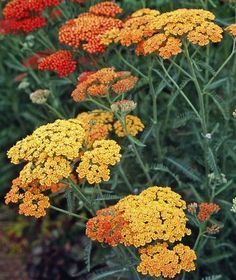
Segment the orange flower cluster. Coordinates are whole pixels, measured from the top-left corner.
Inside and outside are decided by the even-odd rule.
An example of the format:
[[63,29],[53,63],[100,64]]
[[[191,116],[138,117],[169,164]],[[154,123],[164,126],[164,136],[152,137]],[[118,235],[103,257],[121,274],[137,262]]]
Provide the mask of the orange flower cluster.
[[61,0],[13,0],[6,4],[3,10],[3,14],[5,19],[0,23],[1,27],[4,31],[5,34],[10,33],[16,33],[22,31],[27,33],[42,27],[47,24],[45,19],[42,15],[42,12],[48,7],[52,6],[56,6],[60,4]]
[[38,65],[38,69],[43,71],[47,70],[56,72],[60,78],[67,76],[75,71],[76,67],[76,63],[73,59],[72,55],[69,51],[65,50],[60,50],[44,58],[40,61]]
[[124,226],[126,223],[122,216],[117,214],[117,211],[114,206],[111,206],[111,207],[100,210],[98,210],[96,214],[97,216],[91,219],[87,222],[86,229],[86,235],[90,237],[90,239],[95,240],[96,240],[102,243],[106,243],[112,246],[116,246],[117,244],[121,243],[122,238],[121,231]]
[[215,17],[211,12],[199,9],[180,9],[170,12],[160,14],[160,12],[156,10],[146,9],[141,9],[132,14],[123,24],[122,28],[114,28],[108,31],[103,35],[101,37],[102,42],[107,45],[111,44],[112,42],[119,43],[124,46],[129,46],[133,44],[137,44],[136,51],[136,55],[148,55],[153,53],[158,54],[165,59],[182,52],[182,39],[185,38],[192,43],[201,46],[205,46],[211,42],[216,43],[221,41],[223,29],[213,22]]
[[59,42],[67,45],[73,47],[77,48],[82,47],[86,52],[93,53],[99,53],[105,51],[106,47],[101,41],[100,36],[106,32],[114,28],[118,28],[122,26],[122,21],[115,18],[116,15],[122,12],[122,9],[116,4],[112,2],[102,2],[95,5],[90,8],[89,12],[80,14],[77,18],[70,20],[64,25],[60,28],[59,33]]
[[85,142],[87,146],[91,147],[93,143],[97,140],[100,140],[107,139],[109,133],[112,129],[113,118],[113,114],[109,112],[98,110],[93,110],[95,111],[88,112],[84,112],[78,115],[76,119],[80,120],[85,131],[85,136],[86,140]]
[[127,71],[123,71],[117,72],[112,68],[103,68],[95,72],[86,72],[81,74],[78,79],[78,83],[76,89],[72,93],[72,97],[76,102],[80,102],[85,100],[87,96],[95,97],[100,96],[98,97],[104,96],[109,93],[109,89],[116,94],[120,94],[125,93],[133,88],[138,80],[137,77],[131,75],[131,73]]
[[53,53],[52,52],[52,51],[48,49],[49,50],[47,50],[40,52],[36,53],[33,55],[24,59],[23,64],[24,67],[28,67],[33,69],[37,69],[38,67],[39,62],[44,58]]
[[[186,209],[186,204],[177,193],[173,192],[169,187],[159,187],[155,186],[147,189],[138,195],[130,195],[122,199],[115,205],[97,212],[97,216],[89,220],[86,225],[86,233],[88,237],[94,240],[114,246],[121,244],[128,246],[142,247],[139,250],[141,262],[137,268],[144,275],[148,274],[152,276],[162,276],[172,278],[182,271],[191,271],[195,269],[194,259],[196,261],[196,255],[194,251],[180,243],[174,246],[172,250],[168,249],[169,244],[177,241],[181,241],[186,234],[188,235],[192,232],[186,228],[186,223],[187,219],[183,210]],[[156,240],[157,243],[150,245],[148,245]]]
[[236,24],[232,24],[230,25],[224,29],[227,31],[234,37],[236,37]]
[[212,214],[213,214],[217,213],[220,209],[220,208],[217,204],[213,203],[201,203],[199,206],[199,212],[197,216],[199,220],[199,221],[204,222],[208,220]]
[[151,245],[144,248],[139,249],[140,257],[141,261],[136,270],[144,275],[149,275],[154,277],[158,277],[162,276],[164,277],[173,278],[183,270],[189,272],[195,270],[195,266],[194,262],[196,259],[196,255],[194,251],[187,246],[185,246],[181,243],[174,246],[173,249],[168,249],[168,245],[165,241],[164,243],[158,243],[155,245]]
[[136,116],[130,115],[126,115],[125,120],[125,127],[123,127],[121,121],[119,121],[119,120],[114,123],[114,128],[116,135],[120,137],[124,137],[128,134],[135,136],[140,132],[142,132],[144,128],[144,125],[140,119]]

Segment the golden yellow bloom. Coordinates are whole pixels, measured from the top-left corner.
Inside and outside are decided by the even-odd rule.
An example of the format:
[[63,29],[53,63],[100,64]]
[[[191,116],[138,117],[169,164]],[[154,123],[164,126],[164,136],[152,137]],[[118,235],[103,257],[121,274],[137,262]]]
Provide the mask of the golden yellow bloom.
[[232,24],[230,25],[224,29],[227,31],[234,37],[236,37],[236,24]]
[[81,161],[76,171],[81,179],[86,178],[89,184],[99,183],[102,181],[108,181],[110,178],[110,174],[109,165],[114,165],[119,162],[121,157],[120,152],[120,147],[115,141],[111,140],[96,140],[93,145],[93,149],[90,151],[86,151],[82,157],[81,156]]
[[53,123],[41,126],[34,131],[32,135],[27,136],[27,137],[20,141],[8,151],[8,156],[11,160],[12,163],[17,164],[22,160],[29,161],[43,161],[49,157],[61,156],[66,158],[72,160],[77,157],[82,146],[85,134],[85,133],[80,121],[76,119],[70,119],[68,120],[57,120]]
[[23,214],[26,216],[33,216],[37,218],[39,218],[46,215],[46,213],[45,209],[49,207],[50,206],[49,199],[48,197],[42,194],[32,194],[31,192],[27,191],[25,194],[21,204],[19,206],[19,214]]
[[145,190],[139,195],[130,195],[119,201],[116,206],[117,210],[121,212],[123,217],[129,224],[123,228],[123,241],[126,246],[134,245],[136,247],[143,246],[156,240],[169,241],[167,242],[174,243],[175,241],[179,241],[187,234],[188,236],[191,232],[186,226],[187,219],[184,210],[186,207],[186,203],[182,200],[180,195],[174,192],[168,187],[160,187],[154,186]]
[[176,55],[181,52],[182,39],[188,38],[186,39],[195,45],[204,46],[211,42],[216,43],[221,41],[223,29],[213,22],[215,16],[211,12],[200,9],[178,9],[174,11],[160,14],[158,10],[143,9],[135,12],[123,24],[122,28],[114,28],[108,31],[101,36],[101,39],[104,44],[119,43],[124,46],[129,46],[133,44],[137,44],[136,51],[137,55],[147,55],[153,53],[158,54],[165,59],[169,59],[172,55]]
[[187,246],[180,243],[173,247],[173,249],[168,249],[168,245],[165,241],[164,243],[158,243],[155,245],[150,245],[144,248],[139,249],[140,257],[141,261],[137,268],[137,271],[145,275],[149,275],[157,277],[163,276],[164,277],[173,278],[183,270],[188,272],[195,270],[195,266],[194,262],[196,259],[196,255],[194,251]]
[[[136,116],[131,115],[127,115],[126,118],[126,129],[129,134],[133,136],[136,136],[139,132],[143,131],[144,127],[144,125],[140,119]],[[122,124],[119,120],[114,123],[114,129],[116,134],[120,137],[124,137],[126,136],[126,132],[122,125]]]

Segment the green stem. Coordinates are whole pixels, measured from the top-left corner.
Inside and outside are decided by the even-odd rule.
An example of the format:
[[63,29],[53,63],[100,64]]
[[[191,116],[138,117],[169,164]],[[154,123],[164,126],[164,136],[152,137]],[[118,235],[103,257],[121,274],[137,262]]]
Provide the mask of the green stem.
[[201,123],[202,122],[200,114],[198,112],[194,106],[188,98],[183,91],[175,81],[169,74],[164,65],[162,60],[159,60],[159,62],[162,68],[166,75],[174,85],[177,89],[179,92],[183,97],[191,108],[196,115],[198,119],[199,119]]
[[102,191],[100,187],[100,184],[96,184],[98,191],[99,194],[101,199],[102,199],[103,205],[106,209],[107,206],[105,200],[104,200]]
[[224,68],[226,65],[234,55],[236,52],[236,39],[234,39],[233,43],[233,47],[232,51],[228,57],[220,67],[209,81],[205,86],[203,90],[204,92],[215,79]]
[[142,77],[146,80],[148,80],[148,77],[144,74],[138,69],[126,60],[122,55],[116,48],[115,51],[116,53],[122,61],[128,66],[136,72]]
[[50,110],[58,117],[61,119],[65,119],[65,117],[53,107],[47,103],[44,103],[45,106]]
[[50,205],[50,208],[56,211],[66,214],[70,216],[77,217],[75,218],[81,219],[88,220],[87,218],[80,215],[78,215],[74,213],[70,212],[60,208]]
[[128,188],[131,192],[133,192],[133,188],[128,179],[123,169],[121,164],[118,165],[119,171],[122,177]]

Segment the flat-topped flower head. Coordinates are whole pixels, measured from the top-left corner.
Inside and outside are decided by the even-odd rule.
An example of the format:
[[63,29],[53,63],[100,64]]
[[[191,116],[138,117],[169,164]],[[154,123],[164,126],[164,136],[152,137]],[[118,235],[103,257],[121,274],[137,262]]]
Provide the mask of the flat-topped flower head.
[[141,119],[136,116],[132,115],[126,115],[125,118],[125,126],[124,128],[120,120],[116,121],[114,124],[114,128],[115,134],[119,137],[123,137],[127,136],[127,134],[134,136],[135,136],[140,132],[142,132],[144,128],[144,124],[142,123]]
[[188,272],[195,270],[195,265],[194,261],[196,260],[196,254],[194,250],[190,249],[191,248],[180,243],[176,245],[171,249],[168,248],[168,243],[164,242],[165,243],[159,243],[142,248],[139,249],[140,257],[141,261],[136,270],[144,275],[149,275],[153,277],[161,277],[174,278],[175,276],[183,271]]
[[110,178],[110,171],[109,166],[113,166],[117,164],[120,160],[121,156],[120,152],[121,148],[114,140],[98,140],[94,142],[91,150],[84,153],[81,158],[81,161],[76,171],[77,171],[79,178],[81,179],[85,178],[89,184],[99,183],[103,181],[108,181]]
[[186,226],[187,218],[184,212],[186,208],[186,203],[181,198],[181,196],[173,191],[168,187],[160,187],[154,186],[145,190],[139,195],[130,195],[120,200],[116,206],[121,213],[125,220],[129,222],[127,227],[123,229],[123,243],[128,246],[133,245],[136,247],[144,246],[149,243],[156,240],[168,241],[168,242],[172,243],[176,241],[180,241],[187,233],[188,236],[191,232]]
[[122,12],[121,8],[116,4],[112,2],[102,2],[90,7],[89,12],[80,14],[77,18],[68,21],[60,28],[59,33],[59,42],[74,48],[81,48],[89,53],[101,53],[105,51],[106,47],[101,41],[100,36],[106,32],[114,28],[120,28],[122,25],[122,21],[114,17],[119,13]]
[[200,203],[199,206],[199,212],[197,216],[199,220],[199,221],[204,222],[208,220],[211,216],[212,215],[218,212],[220,209],[219,205],[218,205],[214,203]]
[[8,156],[11,160],[12,163],[17,164],[22,161],[42,161],[50,157],[52,158],[57,156],[61,156],[67,159],[72,160],[78,156],[84,140],[85,133],[80,121],[76,119],[71,119],[67,120],[57,120],[53,123],[51,123],[38,127],[33,133],[22,140],[17,142],[8,152]]
[[95,72],[91,72],[87,73],[87,71],[85,77],[83,74],[83,79],[81,79],[81,74],[78,79],[78,83],[76,89],[72,93],[72,97],[74,101],[79,102],[84,101],[88,97],[102,97],[108,94],[108,93],[121,94],[125,93],[130,90],[134,87],[138,79],[129,72],[127,71],[115,71],[114,68],[103,68]]
[[211,12],[200,9],[180,9],[170,12],[160,14],[159,11],[146,9],[143,9],[131,15],[123,24],[122,28],[115,28],[101,36],[101,39],[104,44],[119,43],[124,46],[136,45],[136,54],[141,55],[157,54],[166,59],[181,52],[182,40],[187,40],[194,44],[201,46],[205,46],[211,42],[216,43],[221,42],[223,29],[213,22],[215,16]]
[[74,72],[76,68],[76,61],[73,60],[73,56],[72,55],[69,51],[64,50],[60,50],[46,57],[41,60],[40,61],[38,65],[38,69],[44,71],[52,71],[56,73],[57,73],[60,78],[65,77]]

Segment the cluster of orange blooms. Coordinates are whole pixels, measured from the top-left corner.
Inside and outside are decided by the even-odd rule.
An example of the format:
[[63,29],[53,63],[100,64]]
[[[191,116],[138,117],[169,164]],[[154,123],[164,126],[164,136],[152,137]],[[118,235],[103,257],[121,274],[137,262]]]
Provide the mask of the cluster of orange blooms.
[[121,94],[125,93],[130,90],[134,87],[138,79],[129,72],[127,71],[121,71],[117,72],[112,68],[103,68],[95,72],[86,72],[81,74],[78,78],[78,83],[76,89],[72,92],[72,96],[75,102],[79,102],[84,101],[88,96],[95,97],[99,97],[106,96],[108,93],[113,92],[116,94]]
[[101,36],[102,42],[107,45],[113,42],[118,43],[124,46],[129,46],[133,44],[137,45],[136,52],[139,55],[158,54],[165,59],[182,52],[182,40],[185,38],[192,43],[201,46],[205,46],[211,42],[216,43],[221,41],[223,29],[212,21],[216,18],[211,12],[199,9],[179,9],[171,12],[161,13],[159,11],[146,8],[137,11],[130,16],[127,20],[125,20],[121,28],[114,28]]
[[177,241],[181,241],[184,236],[192,232],[186,226],[187,219],[185,214],[186,204],[177,193],[173,192],[170,187],[160,187],[154,186],[145,190],[138,195],[130,195],[122,199],[115,205],[97,212],[97,216],[89,220],[86,225],[86,233],[88,237],[94,240],[114,246],[121,244],[128,246],[134,246],[139,249],[141,261],[137,269],[143,274],[147,274],[158,277],[161,276],[172,278],[182,271],[191,271],[195,269],[194,259],[196,261],[196,255],[194,251],[181,243],[176,244]]
[[47,7],[56,6],[60,4],[61,0],[30,0],[32,1],[24,0],[13,0],[6,4],[3,10],[3,14],[4,18],[0,23],[2,29],[4,33],[15,33],[23,31],[27,33],[42,27],[46,25],[46,20],[43,16],[42,13]]
[[76,70],[76,61],[73,60],[73,56],[72,55],[69,51],[65,50],[60,50],[48,56],[41,59],[38,64],[38,69],[43,71],[47,70],[56,72],[57,73],[59,77],[63,77],[67,76],[72,73]]
[[236,24],[232,24],[230,25],[224,29],[227,31],[234,37],[236,37]]
[[[68,120],[58,120],[52,123],[37,128],[33,133],[22,140],[17,142],[8,152],[8,156],[13,164],[18,164],[22,162],[27,162],[20,172],[19,178],[13,182],[12,188],[6,196],[6,202],[20,203],[20,213],[37,217],[45,216],[43,209],[49,207],[48,199],[44,197],[41,191],[58,189],[54,186],[60,186],[62,180],[76,176],[76,179],[85,180],[90,184],[98,183],[110,180],[110,171],[109,167],[117,164],[121,159],[120,146],[113,140],[101,139],[99,132],[89,137],[89,131],[83,128],[84,124],[78,119],[70,119]],[[93,142],[87,143],[88,138],[91,141]],[[38,205],[33,202],[38,200]],[[36,195],[35,200],[32,196]]]
[[77,18],[70,20],[61,27],[59,31],[59,42],[67,45],[73,47],[77,48],[82,47],[86,52],[93,53],[99,53],[105,51],[106,47],[101,41],[100,36],[106,32],[114,28],[118,28],[122,26],[122,21],[116,18],[115,17],[122,12],[122,9],[116,4],[114,2],[106,1],[97,4],[91,7],[88,12],[80,14]]
[[199,207],[199,211],[197,216],[199,220],[199,221],[204,222],[208,220],[211,216],[213,214],[217,213],[220,209],[220,208],[217,204],[213,203],[200,203]]
[[80,120],[85,130],[85,136],[87,145],[90,146],[94,143],[94,139],[98,140],[106,139],[110,132],[114,132],[118,137],[124,137],[128,135],[135,136],[144,129],[144,125],[141,120],[137,116],[131,115],[126,115],[124,127],[120,120],[114,121],[114,116],[112,112],[110,112],[99,110],[93,110],[95,111],[81,113],[77,117],[78,120]]

